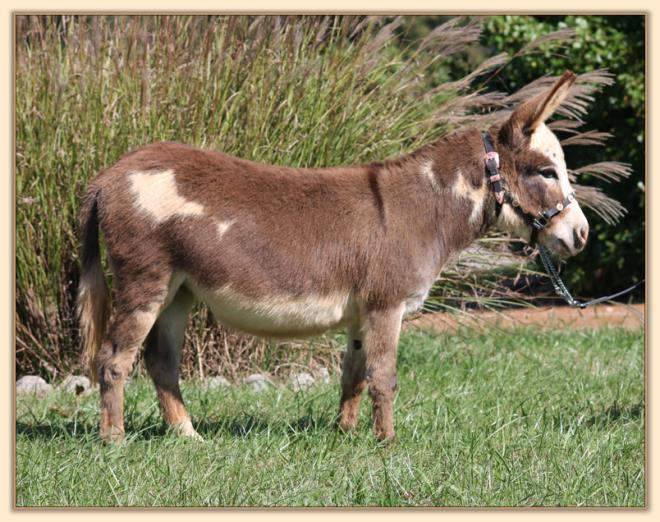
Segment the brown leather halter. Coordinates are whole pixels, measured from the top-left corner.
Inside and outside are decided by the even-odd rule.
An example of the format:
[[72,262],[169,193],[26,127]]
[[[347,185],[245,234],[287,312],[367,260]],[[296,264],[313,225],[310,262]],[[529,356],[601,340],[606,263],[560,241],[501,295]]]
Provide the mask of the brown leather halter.
[[556,216],[575,201],[575,195],[573,191],[565,197],[564,200],[558,203],[553,207],[542,211],[536,216],[520,206],[518,198],[505,190],[502,183],[502,179],[499,173],[499,155],[495,150],[490,136],[484,132],[483,139],[486,152],[484,159],[488,175],[497,203],[496,213],[498,217],[504,204],[509,204],[532,228],[531,243],[535,245],[538,235],[538,233],[548,226],[551,219]]

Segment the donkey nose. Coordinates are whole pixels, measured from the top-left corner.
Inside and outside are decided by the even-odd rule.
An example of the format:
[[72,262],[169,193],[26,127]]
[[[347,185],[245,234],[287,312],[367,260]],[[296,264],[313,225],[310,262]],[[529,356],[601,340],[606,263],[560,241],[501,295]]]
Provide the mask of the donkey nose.
[[588,225],[583,225],[576,232],[574,229],[574,244],[576,249],[581,249],[585,246],[588,236],[589,230]]

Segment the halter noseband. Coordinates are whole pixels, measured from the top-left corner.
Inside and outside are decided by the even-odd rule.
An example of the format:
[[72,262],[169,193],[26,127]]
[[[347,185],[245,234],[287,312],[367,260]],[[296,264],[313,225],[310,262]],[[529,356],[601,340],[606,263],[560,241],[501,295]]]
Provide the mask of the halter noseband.
[[486,133],[483,133],[483,140],[486,152],[484,159],[488,175],[496,201],[496,215],[499,215],[504,204],[508,203],[526,222],[532,226],[531,243],[536,243],[538,233],[544,229],[549,225],[551,219],[557,215],[575,201],[575,196],[573,192],[567,195],[564,200],[558,203],[553,207],[542,211],[535,217],[529,212],[521,207],[518,199],[509,192],[505,191],[499,171],[499,155],[495,150],[490,136]]

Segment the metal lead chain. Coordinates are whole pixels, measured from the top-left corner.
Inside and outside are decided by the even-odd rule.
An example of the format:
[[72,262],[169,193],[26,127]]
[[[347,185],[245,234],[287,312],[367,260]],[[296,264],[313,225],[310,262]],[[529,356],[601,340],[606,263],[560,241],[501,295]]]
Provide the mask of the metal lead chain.
[[572,307],[583,308],[603,302],[608,301],[632,291],[645,283],[645,278],[634,285],[617,293],[590,300],[586,302],[582,302],[574,298],[563,282],[559,275],[557,270],[554,266],[549,252],[542,245],[538,244],[539,256],[549,276],[555,291],[562,298]]
[[570,306],[582,308],[586,307],[586,304],[579,301],[574,298],[566,287],[552,263],[550,255],[543,245],[538,244],[539,254],[542,262],[551,280],[553,286],[556,293],[566,301]]

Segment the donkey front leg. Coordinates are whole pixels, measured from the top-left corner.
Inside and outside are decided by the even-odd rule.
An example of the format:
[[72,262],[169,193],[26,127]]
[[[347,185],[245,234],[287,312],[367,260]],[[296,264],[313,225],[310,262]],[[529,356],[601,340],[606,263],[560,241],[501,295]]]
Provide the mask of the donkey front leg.
[[365,364],[366,360],[365,351],[362,345],[362,336],[357,327],[353,325],[349,327],[347,334],[347,345],[342,366],[342,373],[341,380],[342,392],[340,404],[340,413],[339,426],[342,431],[350,431],[356,428],[359,415],[359,410],[362,392],[366,386],[365,373]]
[[397,349],[404,307],[402,305],[395,308],[369,311],[365,316],[363,329],[366,354],[366,377],[373,406],[373,427],[375,437],[381,441],[391,439],[395,436],[393,418],[393,401],[396,388],[396,361]]

